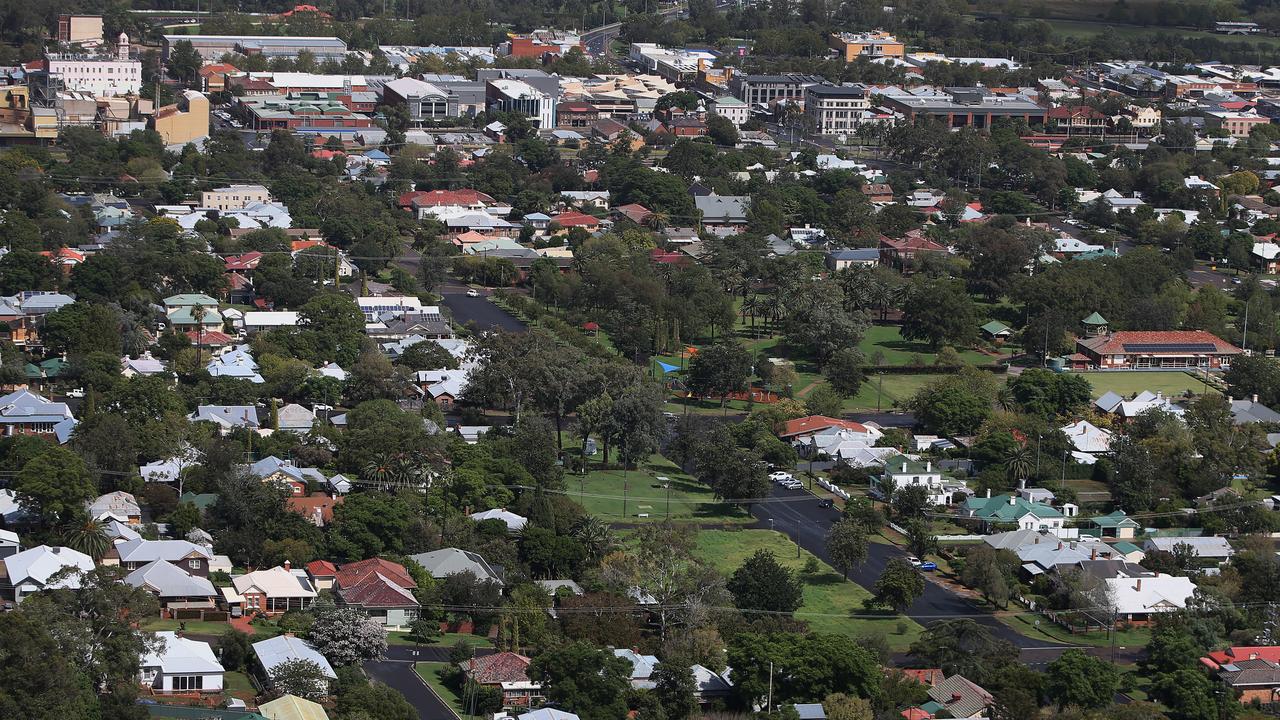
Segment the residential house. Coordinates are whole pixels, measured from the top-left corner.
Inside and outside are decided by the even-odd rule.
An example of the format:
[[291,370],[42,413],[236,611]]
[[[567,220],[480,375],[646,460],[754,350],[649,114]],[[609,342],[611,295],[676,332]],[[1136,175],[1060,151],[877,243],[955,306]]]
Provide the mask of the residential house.
[[20,539],[18,534],[13,531],[0,529],[0,561],[17,553],[20,551]]
[[214,609],[218,592],[206,577],[194,575],[172,563],[164,560],[155,560],[137,568],[124,577],[123,582],[134,587],[143,588],[158,598],[162,611],[170,612],[176,610],[203,609]]
[[1116,621],[1139,625],[1149,624],[1152,615],[1177,611],[1185,608],[1196,588],[1192,578],[1159,574],[1154,577],[1120,577],[1104,579],[1112,602]]
[[213,556],[210,548],[185,540],[150,540],[139,538],[117,543],[103,556],[102,563],[106,565],[118,565],[126,571],[133,571],[158,559],[175,564],[191,574],[200,577],[208,577]]
[[646,655],[629,648],[613,649],[614,656],[628,661],[632,667],[630,677],[631,688],[639,690],[652,690],[656,686],[652,677],[659,663],[658,657],[651,655]]
[[122,491],[114,491],[103,495],[90,502],[85,503],[87,514],[91,520],[100,521],[111,519],[131,525],[141,525],[141,512],[136,498],[130,493]]
[[305,434],[310,432],[316,420],[316,415],[314,410],[295,403],[290,403],[277,409],[277,430]]
[[866,435],[871,443],[883,435],[879,430],[855,421],[819,415],[810,415],[785,422],[778,436],[781,440],[793,443],[803,441],[812,436],[831,429],[847,430]]
[[861,191],[873,205],[887,205],[894,203],[894,192],[891,186],[886,183],[866,183],[861,187]]
[[442,579],[454,574],[469,572],[479,580],[495,582],[502,586],[501,574],[482,557],[474,552],[453,548],[446,548],[412,556],[411,558],[421,566],[436,579]]
[[5,436],[22,435],[39,435],[56,437],[60,443],[66,442],[75,426],[76,421],[67,404],[60,402],[50,402],[43,397],[24,388],[0,397],[0,426]]
[[1280,413],[1258,402],[1257,394],[1247,399],[1229,401],[1234,424],[1239,425],[1254,423],[1280,423]]
[[79,588],[79,573],[73,572],[54,579],[54,576],[69,568],[81,572],[91,572],[95,566],[93,559],[87,555],[69,548],[41,545],[3,558],[3,573],[0,577],[0,597],[19,603],[27,596],[48,589]]
[[528,523],[528,519],[515,513],[508,511],[504,508],[497,508],[489,510],[473,513],[468,517],[477,522],[481,522],[489,520],[496,520],[504,523],[510,533],[517,533],[523,530]]
[[1062,540],[1038,532],[1031,542],[1013,549],[1020,559],[1022,572],[1031,577],[1056,570],[1064,566],[1068,567],[1090,562],[1113,559],[1113,553],[1110,546],[1096,539]]
[[232,348],[213,358],[206,364],[206,369],[211,376],[247,380],[256,384],[265,382],[258,372],[259,367],[250,350],[249,345],[243,344]]
[[1144,544],[1144,550],[1148,552],[1159,551],[1174,553],[1178,551],[1179,546],[1184,546],[1189,549],[1192,555],[1202,561],[1220,564],[1227,562],[1236,552],[1224,537],[1214,536],[1155,536],[1147,539]]
[[256,431],[260,427],[256,408],[252,406],[233,406],[199,405],[197,411],[188,416],[188,420],[192,422],[211,422],[217,425],[221,434],[225,435],[237,428],[244,428]]
[[202,694],[222,692],[224,668],[217,660],[209,643],[182,637],[171,631],[160,631],[155,633],[160,646],[140,657],[139,681],[155,694]]
[[885,459],[882,475],[870,477],[870,491],[874,496],[882,497],[907,487],[922,487],[928,490],[928,502],[933,505],[948,505],[953,502],[954,494],[964,490],[964,484],[955,482],[944,476],[931,460],[921,460],[898,454]]
[[746,229],[750,200],[750,196],[731,196],[707,195],[694,197],[696,207],[701,215],[701,227],[714,234],[727,235],[738,234]]
[[610,202],[610,192],[606,190],[583,190],[579,191],[561,191],[560,196],[567,205],[583,209],[603,210],[608,209]]
[[1084,464],[1093,464],[1096,460],[1096,455],[1109,453],[1112,436],[1111,431],[1098,427],[1087,420],[1082,419],[1060,428],[1075,448],[1072,452],[1072,457],[1076,462]]
[[1185,414],[1185,409],[1181,406],[1176,404],[1161,392],[1142,391],[1131,399],[1127,400],[1113,391],[1109,391],[1093,402],[1096,408],[1103,412],[1112,414],[1127,422],[1145,412],[1155,410],[1172,414],[1180,418]]
[[937,684],[927,688],[930,701],[919,707],[931,717],[943,716],[953,718],[983,718],[987,716],[987,711],[994,703],[994,697],[980,686],[957,674],[945,678]]
[[276,668],[283,664],[298,660],[305,660],[315,663],[331,684],[337,680],[336,674],[327,659],[309,643],[290,634],[287,634],[253,643],[252,647],[267,684],[270,685]]
[[386,626],[393,627],[406,627],[418,618],[419,605],[412,591],[418,587],[403,565],[379,558],[372,559],[342,565],[337,570],[334,584],[338,601],[342,604],[360,609]]
[[922,256],[929,253],[949,253],[948,248],[926,237],[922,230],[917,229],[907,233],[901,238],[893,238],[882,235],[879,240],[880,264],[906,273],[913,272]]
[[541,684],[533,681],[528,677],[527,670],[531,660],[527,657],[513,652],[501,652],[486,656],[473,658],[462,663],[461,667],[468,679],[482,686],[497,689],[501,694],[501,703],[504,708],[530,708],[540,705],[545,698],[542,692]]
[[1024,529],[1057,531],[1064,526],[1064,515],[1060,510],[1044,504],[1031,502],[1010,493],[986,498],[971,497],[967,498],[962,512],[965,516],[979,519],[987,531],[1000,526],[1011,525]]
[[880,260],[880,251],[875,248],[856,248],[854,249],[839,249],[828,251],[826,255],[826,264],[829,269],[837,271],[855,267],[872,267],[878,264]]
[[290,694],[285,694],[279,698],[260,704],[258,710],[266,720],[328,720],[328,716],[323,705],[316,702]]
[[135,359],[125,355],[121,360],[121,373],[124,377],[129,378],[140,376],[149,376],[164,375],[168,372],[163,362],[152,356],[151,351],[147,351]]
[[332,562],[325,560],[316,560],[306,564],[306,570],[312,584],[318,591],[322,591],[332,589],[336,581],[337,571],[337,567]]
[[[293,512],[299,514],[318,527],[325,527],[332,522],[336,506],[341,504],[343,500],[342,496],[335,497],[322,492],[314,492],[307,495],[291,494],[286,500],[286,507]],[[291,488],[296,489],[292,484]]]
[[249,475],[260,479],[265,483],[272,483],[289,488],[293,497],[307,496],[311,487],[324,485],[327,481],[323,473],[314,468],[298,468],[290,462],[271,455],[248,466]]
[[310,607],[318,594],[304,574],[292,572],[287,560],[285,565],[232,577],[232,588],[222,588],[224,599],[229,606],[239,606],[245,615],[262,614],[273,616],[280,615],[289,610],[304,610]]
[[1266,706],[1280,701],[1280,646],[1235,646],[1212,652],[1200,659],[1200,663],[1211,671],[1216,671],[1219,679],[1236,693],[1240,703],[1245,704],[1260,703]]
[[1002,343],[1013,335],[1013,330],[1000,321],[993,320],[981,326],[980,331],[984,337],[997,343]]
[[1252,247],[1251,258],[1261,269],[1264,274],[1277,274],[1280,270],[1280,244],[1268,241],[1266,242],[1255,242]]
[[1108,537],[1120,539],[1132,539],[1141,526],[1138,522],[1127,516],[1123,510],[1118,509],[1106,515],[1089,518],[1089,523],[1098,529],[1101,537]]

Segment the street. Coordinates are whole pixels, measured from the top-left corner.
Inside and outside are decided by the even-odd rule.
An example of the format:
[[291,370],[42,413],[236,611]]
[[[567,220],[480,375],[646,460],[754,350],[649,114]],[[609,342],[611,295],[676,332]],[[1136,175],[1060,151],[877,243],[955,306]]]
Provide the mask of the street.
[[523,332],[528,328],[524,323],[509,313],[493,304],[488,298],[492,291],[480,289],[476,298],[467,296],[468,287],[452,281],[444,284],[439,289],[442,299],[442,304],[447,307],[456,323],[479,330],[499,329],[514,332]]
[[[450,651],[448,647],[430,646],[394,646],[388,646],[383,660],[365,662],[363,667],[370,678],[383,683],[401,692],[416,710],[421,720],[456,720],[457,716],[426,684],[416,673],[414,663],[418,661],[431,662],[448,662]],[[476,648],[476,655],[488,655],[492,650],[488,648]]]
[[[938,620],[959,617],[969,617],[988,628],[998,637],[1009,641],[1019,648],[1021,662],[1036,667],[1054,660],[1072,645],[1046,645],[1043,641],[1027,637],[1010,628],[968,600],[933,582],[927,580],[924,592],[909,609],[907,616],[925,626]],[[830,528],[841,516],[839,509],[821,509],[816,498],[804,490],[789,490],[774,484],[770,501],[753,505],[753,514],[766,523],[773,520],[773,529],[786,535],[806,550],[830,564],[830,560],[825,547],[825,537]],[[865,588],[872,588],[890,558],[907,556],[903,550],[895,546],[869,542],[867,561],[850,573],[850,579]],[[1130,661],[1140,654],[1141,648],[1123,648],[1118,654]],[[1085,648],[1091,654],[1109,658],[1111,652],[1109,648]],[[810,498],[813,502],[803,502],[804,497]],[[773,499],[786,499],[779,503]]]

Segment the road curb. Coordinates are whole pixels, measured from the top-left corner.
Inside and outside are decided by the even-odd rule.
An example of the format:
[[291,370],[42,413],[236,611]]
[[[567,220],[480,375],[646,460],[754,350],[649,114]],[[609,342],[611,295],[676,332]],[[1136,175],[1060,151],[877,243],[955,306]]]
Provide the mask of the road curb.
[[422,677],[417,668],[419,661],[412,661],[413,675],[430,695],[436,698],[440,705],[446,708],[455,720],[461,720],[461,716],[453,709],[451,705],[438,695],[426,680]]

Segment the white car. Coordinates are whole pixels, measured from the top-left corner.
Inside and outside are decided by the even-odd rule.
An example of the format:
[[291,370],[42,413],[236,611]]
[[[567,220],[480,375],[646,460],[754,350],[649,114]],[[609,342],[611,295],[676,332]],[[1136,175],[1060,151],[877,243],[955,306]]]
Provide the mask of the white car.
[[915,568],[920,568],[923,563],[919,559],[914,556],[909,555],[907,558],[910,564]]
[[479,293],[476,289],[472,288],[466,291],[466,297],[478,297]]
[[774,481],[779,483],[793,479],[793,476],[789,473],[780,471],[769,473],[769,478]]
[[793,490],[797,489],[801,489],[803,487],[803,483],[797,480],[792,479],[781,483],[782,487]]
[[74,388],[67,391],[66,395],[70,398],[84,398],[86,394],[84,388]]

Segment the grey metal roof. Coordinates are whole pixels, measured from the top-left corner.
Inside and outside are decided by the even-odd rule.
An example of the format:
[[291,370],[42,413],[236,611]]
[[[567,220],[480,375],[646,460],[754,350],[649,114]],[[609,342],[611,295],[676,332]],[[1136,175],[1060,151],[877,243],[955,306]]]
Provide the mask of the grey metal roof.
[[282,663],[299,659],[309,660],[319,665],[325,676],[336,681],[336,674],[326,658],[307,642],[294,636],[282,635],[270,639],[257,642],[252,644],[255,653],[264,669],[270,674],[273,668]]
[[134,570],[124,577],[124,582],[135,587],[148,587],[161,598],[178,597],[213,597],[217,591],[208,579],[192,575],[170,563],[163,560],[155,560]]

